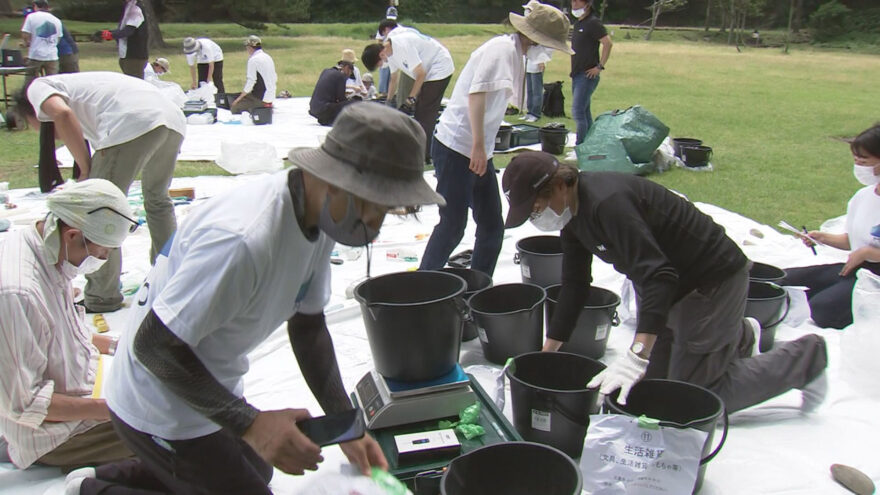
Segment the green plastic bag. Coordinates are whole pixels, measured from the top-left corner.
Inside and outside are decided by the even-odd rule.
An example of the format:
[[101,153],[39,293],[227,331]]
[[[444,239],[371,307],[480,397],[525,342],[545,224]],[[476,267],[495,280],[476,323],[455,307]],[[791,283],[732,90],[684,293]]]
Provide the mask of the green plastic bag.
[[590,171],[613,171],[645,175],[654,171],[655,167],[651,160],[654,152],[668,135],[670,129],[650,112],[638,104],[625,110],[616,110],[599,115],[591,126],[583,143],[575,147],[579,169]]

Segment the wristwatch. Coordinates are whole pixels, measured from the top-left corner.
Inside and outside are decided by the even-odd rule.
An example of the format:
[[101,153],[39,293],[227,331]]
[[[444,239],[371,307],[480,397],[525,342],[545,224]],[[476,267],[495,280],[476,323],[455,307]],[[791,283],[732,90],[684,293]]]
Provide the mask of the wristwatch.
[[416,102],[416,97],[411,96],[406,98],[406,103],[411,106],[414,106]]
[[598,63],[596,67],[601,71],[602,69],[603,71],[605,67],[600,63]]
[[645,345],[641,342],[635,341],[631,346],[629,350],[639,357],[643,359],[647,359],[650,357],[643,354],[645,350]]

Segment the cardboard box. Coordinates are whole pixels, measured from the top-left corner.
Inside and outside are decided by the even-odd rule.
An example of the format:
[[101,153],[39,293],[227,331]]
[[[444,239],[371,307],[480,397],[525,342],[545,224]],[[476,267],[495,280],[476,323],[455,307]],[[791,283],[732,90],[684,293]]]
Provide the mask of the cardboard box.
[[185,197],[191,200],[195,200],[195,191],[193,187],[186,188],[177,188],[169,189],[169,196],[173,198]]

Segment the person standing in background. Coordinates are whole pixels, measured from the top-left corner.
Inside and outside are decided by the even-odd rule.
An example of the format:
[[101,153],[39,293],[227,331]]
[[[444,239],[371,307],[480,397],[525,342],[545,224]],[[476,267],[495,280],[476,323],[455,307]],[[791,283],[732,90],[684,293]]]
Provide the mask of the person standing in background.
[[62,35],[58,42],[59,69],[59,73],[74,73],[79,72],[78,53],[78,47],[72,35],[65,25],[62,25]]
[[28,48],[27,70],[24,87],[27,87],[34,79],[43,75],[52,75],[58,73],[58,51],[57,46],[62,33],[62,24],[60,20],[49,12],[49,6],[47,0],[35,0],[33,4],[34,11],[26,17],[21,29],[23,41]]
[[225,87],[223,83],[223,52],[218,44],[207,38],[197,38],[188,37],[183,40],[183,51],[190,69],[191,79],[191,90],[199,87],[200,83],[211,81],[217,89],[218,93],[225,93]]
[[144,68],[149,58],[148,49],[148,31],[143,10],[143,5],[140,0],[124,0],[124,8],[122,17],[116,30],[103,30],[96,33],[96,38],[108,41],[117,40],[120,68],[124,74],[141,79],[144,79]]
[[[591,98],[599,83],[601,71],[605,69],[605,65],[609,58],[612,46],[612,41],[605,27],[594,12],[593,7],[594,0],[571,0],[571,13],[577,20],[573,27],[571,42],[574,53],[571,58],[572,97],[572,117],[575,121],[577,135],[576,144],[581,144],[593,122],[591,110]],[[602,53],[600,57],[598,49],[600,43],[602,47]]]

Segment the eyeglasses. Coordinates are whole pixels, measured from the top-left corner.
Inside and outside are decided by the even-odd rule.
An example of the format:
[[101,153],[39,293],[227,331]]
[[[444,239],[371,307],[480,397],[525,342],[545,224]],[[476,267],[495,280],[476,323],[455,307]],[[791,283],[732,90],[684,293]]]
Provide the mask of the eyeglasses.
[[87,214],[91,214],[105,209],[110,211],[124,218],[133,224],[129,228],[129,233],[134,233],[137,229],[139,227],[139,223],[131,218],[125,215],[110,207],[104,206],[105,207],[100,207],[87,212]]

